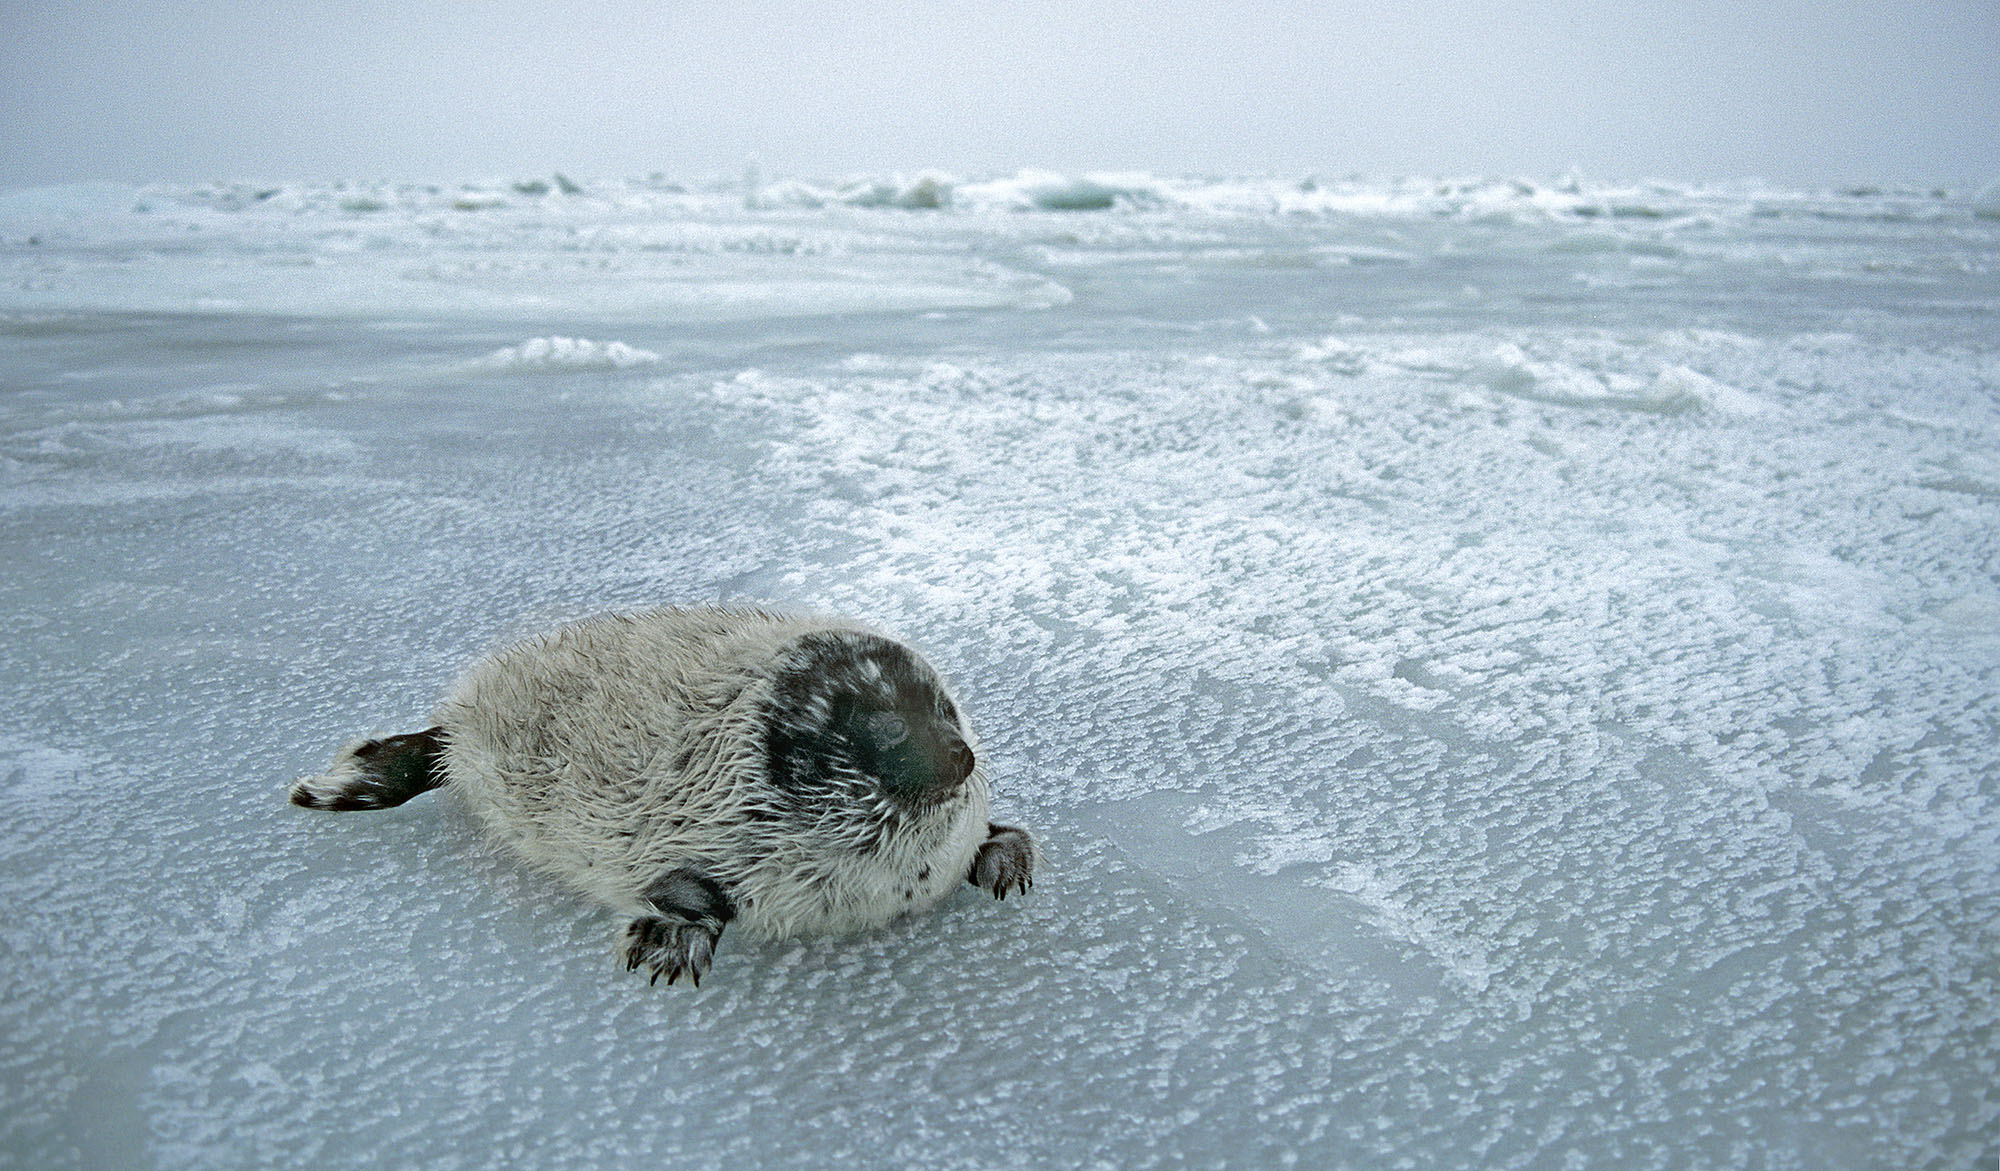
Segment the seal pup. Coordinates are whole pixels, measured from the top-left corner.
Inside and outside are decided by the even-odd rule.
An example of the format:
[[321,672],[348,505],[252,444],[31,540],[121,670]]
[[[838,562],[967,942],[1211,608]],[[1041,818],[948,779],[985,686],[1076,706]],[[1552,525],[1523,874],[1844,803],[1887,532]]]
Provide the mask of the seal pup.
[[698,984],[727,925],[768,938],[867,930],[937,903],[964,881],[1001,897],[1030,888],[1037,850],[1027,831],[988,822],[989,786],[975,737],[942,679],[915,650],[860,623],[751,608],[693,607],[598,615],[516,644],[477,662],[462,675],[422,731],[349,743],[322,774],[298,780],[288,794],[295,805],[328,810],[388,809],[436,787],[454,793],[493,838],[529,864],[631,918],[619,945],[627,968]]

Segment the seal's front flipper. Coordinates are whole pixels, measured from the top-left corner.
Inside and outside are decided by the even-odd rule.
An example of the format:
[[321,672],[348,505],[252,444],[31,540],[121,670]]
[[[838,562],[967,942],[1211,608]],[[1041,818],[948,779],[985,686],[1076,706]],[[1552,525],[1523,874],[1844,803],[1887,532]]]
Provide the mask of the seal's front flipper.
[[444,745],[442,728],[434,727],[425,731],[357,742],[339,751],[325,773],[297,781],[288,793],[292,803],[309,808],[342,811],[390,808],[446,783],[442,757]]
[[671,985],[685,973],[696,986],[711,965],[715,947],[726,924],[735,917],[734,903],[721,885],[692,867],[680,867],[665,873],[642,893],[642,898],[660,913],[635,919],[625,930],[621,944],[627,969],[650,968],[654,984],[663,974]]
[[1004,899],[1010,890],[1025,893],[1033,884],[1032,876],[1037,854],[1031,837],[1025,830],[989,823],[989,837],[978,849],[967,876],[968,882],[989,891],[997,898]]
[[656,917],[634,919],[626,929],[621,942],[627,970],[635,970],[643,966],[651,971],[650,983],[657,983],[663,974],[671,985],[685,973],[697,987],[702,975],[709,969],[721,929]]

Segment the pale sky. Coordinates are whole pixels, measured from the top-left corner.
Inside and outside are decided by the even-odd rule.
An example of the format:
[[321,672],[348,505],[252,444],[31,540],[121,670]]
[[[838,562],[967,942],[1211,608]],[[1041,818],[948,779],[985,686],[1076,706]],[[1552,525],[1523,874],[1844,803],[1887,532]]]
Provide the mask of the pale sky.
[[547,0],[188,0],[0,0],[0,187],[82,180],[154,181],[511,178],[561,171],[578,178],[734,174],[755,156],[765,174],[821,178],[930,168],[967,176],[1020,170],[1555,177],[1575,167],[1590,179],[1763,180],[1779,184],[1916,183],[1976,188],[2000,178],[2000,0],[1603,0],[1137,3],[1121,0],[934,2],[711,0],[705,3]]

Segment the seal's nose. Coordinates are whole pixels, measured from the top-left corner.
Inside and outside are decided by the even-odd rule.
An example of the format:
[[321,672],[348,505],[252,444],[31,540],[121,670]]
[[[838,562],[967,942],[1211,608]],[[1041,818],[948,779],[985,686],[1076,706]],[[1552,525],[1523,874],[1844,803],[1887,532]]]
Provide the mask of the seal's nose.
[[948,748],[948,768],[947,775],[953,784],[962,784],[974,769],[975,763],[974,755],[969,747],[961,740],[954,738]]

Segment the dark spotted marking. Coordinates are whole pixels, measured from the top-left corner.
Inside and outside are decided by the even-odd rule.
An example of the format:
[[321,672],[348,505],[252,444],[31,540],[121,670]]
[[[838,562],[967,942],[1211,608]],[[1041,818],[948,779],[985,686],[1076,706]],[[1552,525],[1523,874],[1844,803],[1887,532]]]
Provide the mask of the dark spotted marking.
[[959,726],[956,712],[931,669],[910,649],[883,637],[855,632],[819,632],[802,636],[782,669],[777,672],[764,711],[766,773],[777,789],[801,804],[823,805],[829,795],[851,796],[854,775],[909,812],[927,808],[959,791],[976,764]]

